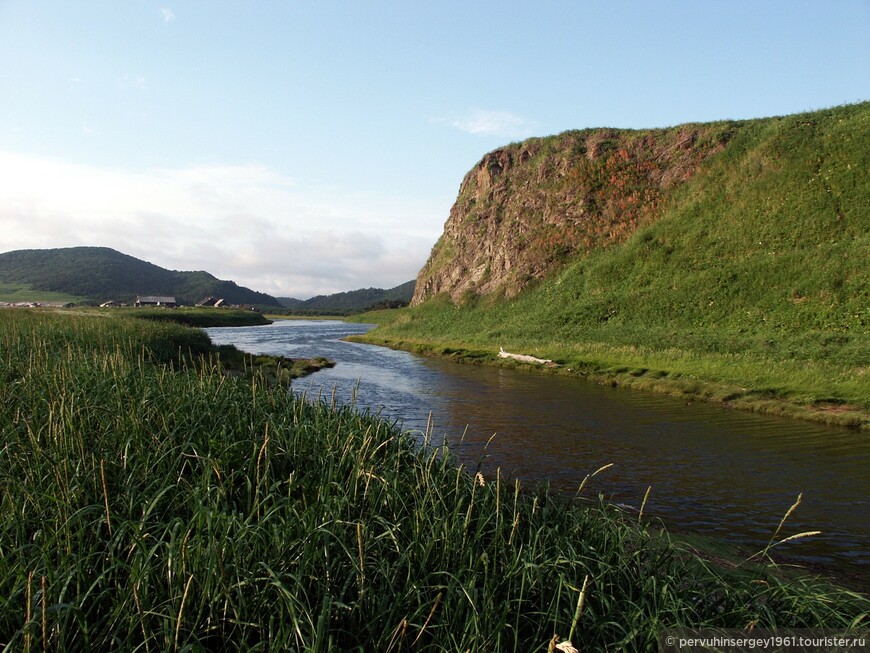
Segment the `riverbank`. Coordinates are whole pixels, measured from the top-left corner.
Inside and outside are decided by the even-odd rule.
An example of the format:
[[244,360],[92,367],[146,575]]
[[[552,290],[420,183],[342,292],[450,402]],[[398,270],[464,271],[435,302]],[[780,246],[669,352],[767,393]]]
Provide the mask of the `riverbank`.
[[[255,355],[241,351],[232,345],[215,346],[210,344],[206,354],[215,358],[224,372],[236,377],[260,378],[271,384],[287,386],[294,380],[326,368],[333,367],[335,363],[322,357],[308,358],[290,358],[282,356],[263,354]],[[109,315],[176,324],[196,328],[262,326],[272,324],[272,320],[258,312],[249,310],[210,308],[183,308],[175,309],[153,308],[134,308],[115,313],[119,309],[111,309]],[[206,356],[201,350],[197,355]]]
[[768,549],[752,560],[720,562],[672,539],[641,514],[627,515],[592,500],[586,507],[542,490],[529,490],[498,475],[484,477],[459,468],[447,449],[422,447],[386,422],[350,409],[309,402],[268,384],[226,376],[217,365],[189,365],[177,352],[205,344],[203,332],[163,323],[0,311],[0,424],[4,445],[0,452],[0,551],[0,645],[18,649],[176,648],[310,650],[544,650],[554,637],[573,640],[581,650],[656,650],[659,631],[671,627],[864,628],[870,607],[867,597],[767,563]]
[[[745,334],[743,347],[733,334],[700,331],[662,336],[657,347],[655,334],[630,334],[596,333],[597,339],[557,342],[543,325],[534,330],[519,328],[489,311],[441,305],[435,301],[432,306],[367,313],[350,319],[378,324],[378,328],[353,340],[469,363],[522,368],[546,373],[580,377],[596,383],[667,394],[691,401],[705,401],[729,408],[781,416],[870,431],[870,379],[865,362],[859,362],[861,351],[838,353],[835,346],[810,352],[812,333],[803,337],[802,351],[799,337],[782,334],[780,343],[772,343],[769,336]],[[498,357],[501,347],[508,351],[554,361],[554,365],[537,365]],[[792,355],[775,355],[782,350]]]
[[[231,345],[214,346],[201,329],[216,327],[268,326],[272,321],[256,311],[237,309],[224,309],[192,307],[172,308],[157,307],[137,308],[128,307],[94,308],[52,309],[10,309],[17,311],[28,311],[36,315],[52,315],[75,322],[83,317],[100,317],[122,322],[136,320],[191,328],[178,331],[189,335],[181,339],[176,352],[164,352],[160,354],[160,362],[181,361],[191,365],[218,365],[223,372],[234,377],[258,378],[272,384],[288,386],[292,380],[334,366],[334,362],[322,357],[306,358],[292,358],[275,355],[261,354],[255,355],[242,351]],[[158,335],[170,341],[178,337],[177,333],[171,337]],[[167,333],[171,333],[173,328],[169,327]],[[156,334],[165,333],[157,329]]]
[[318,320],[342,321],[346,320],[346,316],[328,315],[318,315],[282,314],[267,313],[263,316],[272,321],[295,321]]
[[[114,308],[108,309],[108,313],[118,313],[123,316],[158,321],[173,322],[187,326],[202,328],[229,326],[256,326],[272,324],[272,320],[257,311],[240,309],[201,307],[157,308]],[[107,312],[105,308],[100,310]]]

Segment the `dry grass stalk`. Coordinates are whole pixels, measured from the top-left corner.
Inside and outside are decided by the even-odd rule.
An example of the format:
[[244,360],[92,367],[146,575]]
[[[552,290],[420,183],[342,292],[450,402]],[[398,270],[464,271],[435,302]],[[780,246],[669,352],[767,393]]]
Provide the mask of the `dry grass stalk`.
[[43,651],[47,651],[47,633],[46,610],[46,579],[44,575],[41,578],[41,587],[42,591],[41,602],[41,616],[42,638]]
[[784,524],[789,517],[797,508],[801,502],[802,498],[802,493],[799,493],[795,501],[785,514],[779,524],[776,530],[771,538],[771,542],[775,539],[781,530]]
[[180,605],[176,623],[176,626],[174,638],[174,645],[173,649],[177,651],[178,649],[178,641],[182,620],[183,611],[186,599],[194,576],[191,574],[187,581]]
[[427,618],[417,636],[413,642],[411,647],[415,646],[422,636],[435,613],[443,597],[443,592],[439,592]]
[[401,643],[404,639],[409,623],[407,619],[402,619],[394,631],[390,641],[386,650],[386,653],[391,653],[395,645]]
[[648,486],[641,505],[638,517],[638,523],[641,522],[645,507],[651,490],[651,486]]
[[568,644],[573,641],[576,628],[578,622],[581,614],[583,605],[585,601],[586,592],[589,579],[588,573],[584,578],[584,581],[579,594],[578,601],[568,638]]
[[362,523],[357,521],[356,527],[360,568],[360,596],[363,593],[365,584],[365,572],[364,551],[362,527]]
[[786,542],[802,538],[821,534],[821,531],[806,531],[785,538],[777,542],[774,542],[782,529],[783,525],[789,517],[797,508],[800,504],[802,499],[802,493],[799,493],[795,501],[782,518],[777,528],[764,549],[750,556],[749,561],[758,557],[767,555],[770,549]]
[[576,493],[578,495],[582,492],[587,482],[593,477],[599,473],[613,466],[613,463],[609,463],[601,467],[591,474],[587,474],[583,481],[581,483]]
[[103,492],[107,524],[110,536],[112,533],[112,528],[109,507],[108,501],[107,488],[105,479],[104,466],[104,461],[102,458],[100,461],[100,473]]
[[24,649],[25,653],[29,653],[31,642],[31,635],[28,626],[31,620],[32,615],[31,610],[31,589],[33,573],[31,570],[28,575],[26,594],[26,608],[24,634]]

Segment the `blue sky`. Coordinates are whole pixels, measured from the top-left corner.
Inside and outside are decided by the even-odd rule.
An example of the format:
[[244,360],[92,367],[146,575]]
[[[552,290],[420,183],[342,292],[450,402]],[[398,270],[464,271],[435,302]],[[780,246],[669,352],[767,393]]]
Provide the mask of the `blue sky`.
[[139,0],[0,0],[0,250],[87,245],[107,246],[172,269],[204,269],[266,293],[302,297],[372,286],[390,287],[415,277],[441,232],[464,174],[487,152],[509,142],[588,127],[647,128],[699,121],[781,115],[870,99],[870,0],[718,2],[714,0],[623,2],[612,1],[458,2]]

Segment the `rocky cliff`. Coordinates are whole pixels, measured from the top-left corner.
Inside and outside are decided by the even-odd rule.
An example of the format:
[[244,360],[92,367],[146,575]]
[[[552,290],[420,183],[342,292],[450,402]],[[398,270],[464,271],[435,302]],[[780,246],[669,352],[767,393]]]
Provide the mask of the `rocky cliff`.
[[625,240],[636,229],[655,220],[664,209],[669,192],[693,176],[705,161],[722,149],[740,127],[740,123],[722,122],[645,131],[604,129],[575,131],[540,139],[532,139],[488,153],[464,178],[442,235],[418,277],[412,305],[420,303],[440,293],[447,293],[455,301],[462,301],[470,296],[498,293],[511,298],[532,281],[548,275],[579,254]]

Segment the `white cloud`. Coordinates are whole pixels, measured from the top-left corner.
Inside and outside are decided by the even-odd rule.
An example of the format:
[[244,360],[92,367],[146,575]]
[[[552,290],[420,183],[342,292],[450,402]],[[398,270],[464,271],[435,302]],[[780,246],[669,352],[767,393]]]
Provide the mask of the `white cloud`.
[[391,287],[416,277],[439,233],[422,225],[442,224],[443,216],[424,215],[421,209],[384,198],[347,197],[337,202],[332,192],[299,189],[295,181],[261,165],[203,166],[126,171],[73,164],[60,160],[0,152],[0,251],[91,245],[106,246],[171,269],[200,269],[263,292],[300,298],[370,286]]
[[164,22],[170,22],[176,19],[176,15],[171,9],[167,8],[161,8],[161,12],[163,17]]
[[129,88],[133,88],[137,90],[144,91],[148,90],[147,81],[144,76],[133,76],[126,74],[117,79],[118,87],[124,89]]
[[435,122],[448,125],[468,133],[478,135],[509,137],[523,137],[531,135],[538,126],[536,122],[531,121],[509,111],[474,109],[465,115],[458,117],[436,119]]

